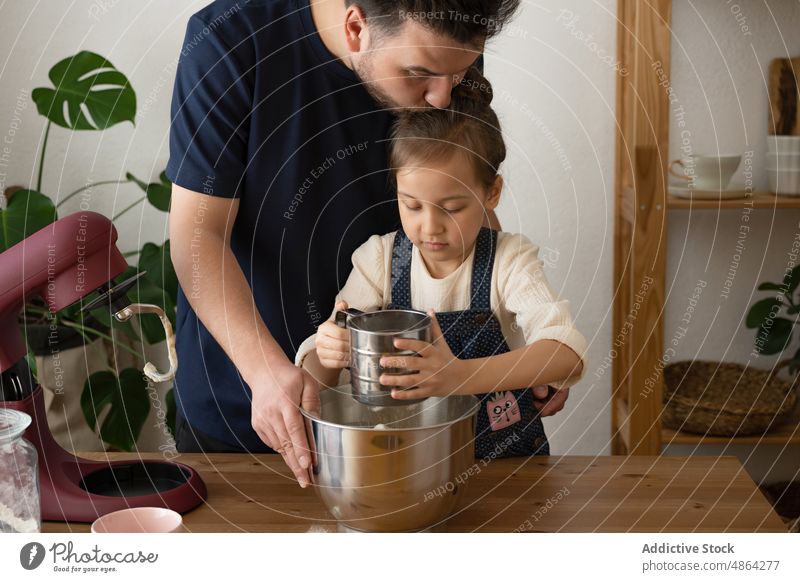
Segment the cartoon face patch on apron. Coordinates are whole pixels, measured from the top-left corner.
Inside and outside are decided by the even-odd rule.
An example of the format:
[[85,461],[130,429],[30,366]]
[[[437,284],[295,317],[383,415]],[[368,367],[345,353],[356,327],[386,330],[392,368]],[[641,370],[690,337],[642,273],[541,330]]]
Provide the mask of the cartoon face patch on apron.
[[[502,332],[500,322],[491,310],[491,283],[497,240],[497,231],[482,228],[476,241],[471,288],[471,306],[466,310],[437,313],[437,318],[445,339],[454,355],[461,359],[482,358],[510,351]],[[477,458],[494,458],[536,455],[549,455],[549,446],[539,414],[533,404],[533,395],[531,387],[478,395],[481,399],[476,428],[475,454]],[[413,245],[402,230],[398,230],[395,237],[392,258],[392,300],[389,308],[411,309],[411,281],[410,276]]]
[[491,431],[494,431],[506,428],[520,421],[521,417],[518,403],[514,394],[510,391],[496,393],[486,401],[486,409],[490,424]]

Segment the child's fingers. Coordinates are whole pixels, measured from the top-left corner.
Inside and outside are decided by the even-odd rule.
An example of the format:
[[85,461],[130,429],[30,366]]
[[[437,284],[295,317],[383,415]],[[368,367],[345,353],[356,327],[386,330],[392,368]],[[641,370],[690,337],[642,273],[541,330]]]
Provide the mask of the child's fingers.
[[322,366],[329,369],[342,369],[349,366],[348,358],[341,358],[347,354],[331,354],[331,357],[325,357],[325,354],[318,352],[318,358]]
[[335,303],[335,310],[340,311],[346,310],[349,307],[347,302],[342,300],[339,301]]
[[332,352],[350,353],[350,342],[328,336],[318,336],[315,342],[318,351],[321,350]]
[[433,344],[420,340],[409,339],[403,338],[398,338],[394,340],[394,346],[399,349],[410,350],[418,353],[422,353]]
[[410,356],[383,356],[379,361],[380,366],[384,368],[409,368],[409,360]]
[[325,359],[330,360],[343,361],[347,361],[350,356],[350,350],[332,349],[321,347],[317,347],[317,355],[320,360]]
[[421,375],[418,373],[413,374],[381,374],[379,378],[380,383],[386,386],[394,386],[407,388],[415,386],[422,381]]
[[350,336],[350,330],[341,328],[333,322],[327,321],[319,326],[317,333],[318,336],[322,335],[348,341]]
[[409,400],[423,398],[429,395],[427,393],[423,388],[415,388],[411,389],[393,389],[391,393],[392,398],[398,400]]

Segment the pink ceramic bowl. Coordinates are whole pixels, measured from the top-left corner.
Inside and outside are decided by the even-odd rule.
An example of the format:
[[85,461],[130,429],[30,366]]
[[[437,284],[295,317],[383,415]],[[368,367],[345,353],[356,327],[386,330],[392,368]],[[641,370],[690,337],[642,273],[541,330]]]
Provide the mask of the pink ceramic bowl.
[[172,533],[180,530],[182,523],[182,518],[180,514],[169,509],[154,507],[141,507],[120,510],[102,516],[93,522],[91,529],[91,533]]

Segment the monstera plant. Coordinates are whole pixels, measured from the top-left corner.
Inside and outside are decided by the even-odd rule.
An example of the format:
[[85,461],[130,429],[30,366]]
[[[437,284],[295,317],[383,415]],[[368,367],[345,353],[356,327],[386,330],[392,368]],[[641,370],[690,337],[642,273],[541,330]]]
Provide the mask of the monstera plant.
[[[145,201],[162,211],[169,211],[171,184],[162,171],[157,182],[148,183],[128,172],[123,179],[111,179],[90,183],[66,195],[43,191],[43,180],[49,135],[54,126],[71,131],[101,131],[125,122],[134,123],[136,112],[136,95],[127,78],[102,56],[91,52],[82,51],[55,64],[48,73],[52,87],[38,87],[30,93],[39,113],[47,120],[38,161],[38,176],[35,188],[10,189],[6,191],[6,205],[0,211],[0,253],[58,219],[60,209],[72,198],[91,188],[114,184],[134,183],[143,191],[141,197],[115,214],[111,220],[115,220]],[[103,441],[120,450],[133,450],[151,406],[145,378],[137,368],[128,368],[116,373],[111,370],[93,373],[85,383],[81,397],[83,413],[91,429],[96,431],[97,419],[104,410],[109,409],[98,432]],[[108,311],[101,308],[86,316],[80,312],[80,305],[74,305],[51,315],[42,299],[30,301],[24,306],[22,324],[31,329],[38,323],[79,334],[86,343],[101,337],[114,342],[112,329],[117,329],[136,342],[158,343],[166,338],[157,316],[141,315],[135,328],[131,321],[122,324],[112,320]],[[170,260],[169,240],[162,245],[149,243],[125,256],[138,256],[138,260],[116,281],[147,271],[129,294],[131,301],[161,305],[174,325],[178,282]],[[167,395],[167,424],[174,433],[174,405],[171,389]],[[116,341],[115,348],[129,351],[142,357],[131,345]],[[35,362],[29,351],[28,362]]]
[[[791,343],[794,326],[798,324],[798,314],[800,314],[800,297],[797,292],[800,281],[800,264],[786,273],[781,283],[765,282],[758,286],[758,290],[770,292],[770,297],[758,301],[752,305],[747,315],[746,324],[748,328],[756,329],[755,348],[756,352],[767,355],[783,353]],[[780,362],[780,367],[787,366],[792,375],[800,370],[800,348],[794,354]]]

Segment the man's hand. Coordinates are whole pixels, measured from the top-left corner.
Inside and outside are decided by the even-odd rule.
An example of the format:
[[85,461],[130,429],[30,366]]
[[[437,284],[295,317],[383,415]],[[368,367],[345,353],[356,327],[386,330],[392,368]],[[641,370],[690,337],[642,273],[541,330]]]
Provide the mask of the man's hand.
[[287,362],[266,367],[262,376],[250,385],[253,394],[252,409],[252,426],[260,438],[270,447],[280,454],[295,475],[300,485],[304,488],[311,483],[309,469],[312,465],[315,453],[309,445],[303,415],[299,412],[300,407],[319,416],[320,410],[319,385],[308,372]]
[[569,387],[557,390],[548,386],[537,386],[533,388],[534,405],[539,412],[540,417],[551,416],[562,410],[569,395]]

